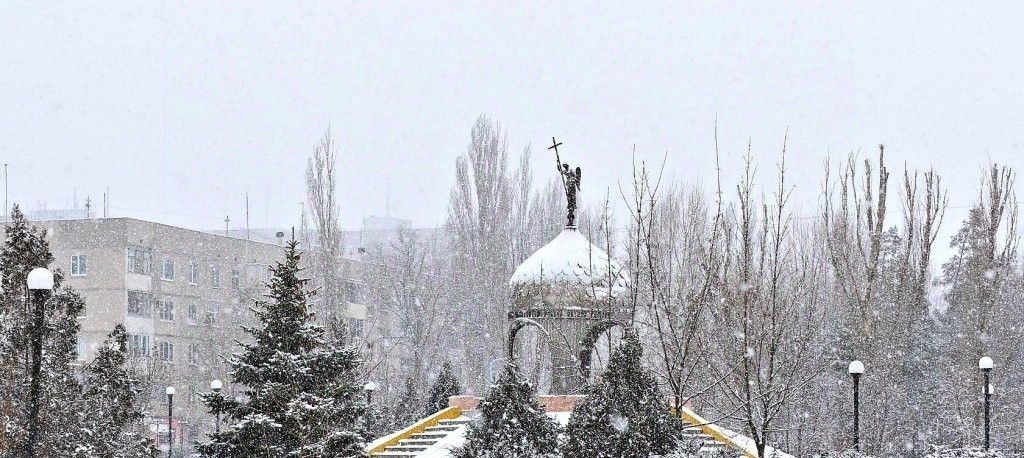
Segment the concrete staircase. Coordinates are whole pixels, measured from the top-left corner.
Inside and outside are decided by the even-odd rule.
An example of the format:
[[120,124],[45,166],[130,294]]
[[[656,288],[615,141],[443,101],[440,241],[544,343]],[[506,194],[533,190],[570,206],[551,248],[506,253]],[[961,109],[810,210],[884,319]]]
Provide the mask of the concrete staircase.
[[734,457],[742,455],[731,449],[725,444],[716,440],[711,436],[701,431],[699,427],[690,426],[683,429],[683,444],[697,450],[697,455],[703,457]]
[[465,412],[461,417],[450,420],[440,420],[437,425],[426,428],[423,432],[412,434],[409,438],[403,439],[396,445],[386,447],[384,451],[373,456],[377,458],[405,458],[416,457],[449,435],[459,433],[466,428],[473,412]]

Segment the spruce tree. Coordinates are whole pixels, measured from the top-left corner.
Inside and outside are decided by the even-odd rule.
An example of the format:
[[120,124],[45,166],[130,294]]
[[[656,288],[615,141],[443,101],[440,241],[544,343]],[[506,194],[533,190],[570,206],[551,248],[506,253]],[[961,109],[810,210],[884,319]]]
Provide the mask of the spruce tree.
[[638,340],[632,332],[626,334],[621,345],[613,352],[608,367],[598,382],[587,389],[587,396],[583,402],[576,406],[567,426],[567,441],[563,450],[564,458],[644,458],[654,455],[665,455],[678,448],[681,436],[681,422],[671,414],[668,403],[660,391],[655,376],[642,365],[642,350]]
[[28,438],[32,347],[33,337],[41,334],[43,343],[43,358],[41,362],[38,422],[36,453],[40,456],[68,456],[76,429],[73,421],[69,420],[67,406],[77,404],[81,395],[81,385],[73,369],[79,324],[77,318],[85,304],[79,295],[60,287],[62,275],[59,270],[54,273],[54,288],[44,305],[44,325],[38,329],[33,318],[34,305],[28,302],[26,279],[29,271],[37,267],[47,267],[54,261],[43,231],[30,225],[18,207],[14,205],[10,222],[5,228],[6,240],[0,255],[0,350],[0,392],[4,393],[2,411],[4,427],[0,431],[4,436],[0,441],[7,446],[4,453],[15,456],[23,452]]
[[[41,335],[43,339],[43,357],[41,363],[38,423],[37,456],[94,456],[127,457],[148,456],[153,450],[145,440],[140,440],[140,416],[126,413],[133,412],[138,396],[120,390],[130,378],[124,372],[124,361],[101,351],[99,362],[82,373],[75,370],[77,336],[80,327],[77,319],[85,305],[84,299],[74,291],[61,287],[63,275],[58,268],[54,273],[54,289],[44,304],[44,325],[40,329],[34,325],[32,304],[26,302],[28,295],[26,277],[33,268],[50,266],[54,260],[43,230],[32,227],[16,205],[5,229],[5,242],[0,254],[0,390],[4,395],[0,407],[4,428],[0,428],[0,445],[5,456],[20,456],[24,454],[29,428],[31,345],[34,336]],[[109,410],[116,403],[119,411]]]
[[423,404],[415,382],[412,378],[405,378],[403,391],[397,399],[392,410],[393,414],[392,426],[394,430],[400,429],[409,426],[421,418],[421,412],[417,407]]
[[267,301],[257,301],[253,311],[259,322],[258,328],[242,327],[253,341],[242,344],[242,351],[229,358],[232,382],[243,388],[243,395],[239,400],[206,395],[206,406],[220,410],[227,425],[198,448],[203,455],[215,457],[351,457],[364,455],[363,418],[365,410],[361,386],[355,382],[360,361],[355,350],[327,337],[323,328],[313,323],[314,316],[308,304],[307,279],[300,279],[300,255],[295,240],[287,245],[284,261],[272,267],[273,276]]
[[505,368],[495,385],[491,387],[487,396],[479,405],[481,416],[469,428],[464,446],[453,451],[455,458],[478,458],[549,457],[557,456],[558,448],[558,426],[537,403],[533,386],[521,376],[517,367],[510,362]]
[[458,380],[455,376],[450,361],[446,361],[442,366],[439,375],[430,389],[427,402],[425,414],[429,416],[443,409],[448,407],[449,397],[460,395],[463,391]]
[[83,375],[84,389],[84,406],[77,413],[79,417],[79,436],[75,456],[90,457],[141,458],[154,456],[158,452],[143,425],[144,413],[137,407],[146,402],[144,390],[136,373],[129,368],[127,356],[127,334],[123,325],[118,324],[108,337],[91,363],[87,366]]

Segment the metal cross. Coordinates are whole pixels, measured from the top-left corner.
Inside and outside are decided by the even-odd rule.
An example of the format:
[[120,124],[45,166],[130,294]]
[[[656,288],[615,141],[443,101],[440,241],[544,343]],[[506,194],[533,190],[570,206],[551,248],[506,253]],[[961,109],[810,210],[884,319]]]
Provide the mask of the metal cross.
[[562,143],[556,141],[555,137],[552,137],[552,141],[553,145],[547,149],[554,149],[556,154],[558,153],[557,147],[562,145]]

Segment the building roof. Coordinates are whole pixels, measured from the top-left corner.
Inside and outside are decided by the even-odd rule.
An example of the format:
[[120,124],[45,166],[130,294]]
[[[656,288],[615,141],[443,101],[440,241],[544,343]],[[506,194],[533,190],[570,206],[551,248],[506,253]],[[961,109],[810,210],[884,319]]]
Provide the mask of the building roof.
[[603,250],[589,242],[575,227],[566,227],[560,234],[525,260],[515,271],[510,280],[510,287],[544,284],[577,285],[585,287],[596,287],[598,291],[608,292],[610,287],[611,295],[616,295],[628,288],[627,272]]

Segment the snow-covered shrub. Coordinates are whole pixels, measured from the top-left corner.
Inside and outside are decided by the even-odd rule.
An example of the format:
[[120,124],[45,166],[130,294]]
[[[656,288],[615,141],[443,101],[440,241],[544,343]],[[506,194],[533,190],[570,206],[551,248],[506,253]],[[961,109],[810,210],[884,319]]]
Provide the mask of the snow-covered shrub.
[[932,446],[932,451],[927,454],[924,458],[1002,458],[1003,454],[999,451],[995,450],[985,450],[979,447],[954,448],[939,446]]
[[864,453],[856,450],[849,449],[841,451],[827,454],[829,458],[874,458],[874,456],[869,454]]
[[467,433],[465,445],[451,453],[457,458],[481,458],[556,457],[558,452],[558,426],[537,403],[533,386],[521,376],[517,367],[510,363],[506,367],[496,384],[492,386],[487,396],[479,405],[481,416],[471,423]]
[[[681,448],[682,421],[670,414],[670,408],[661,393],[655,376],[642,365],[642,348],[635,335],[629,332],[612,355],[607,369],[598,382],[586,390],[587,396],[574,410],[566,429],[567,440],[563,451],[565,458],[641,458],[673,452]],[[681,452],[692,451],[690,447],[682,447]]]

